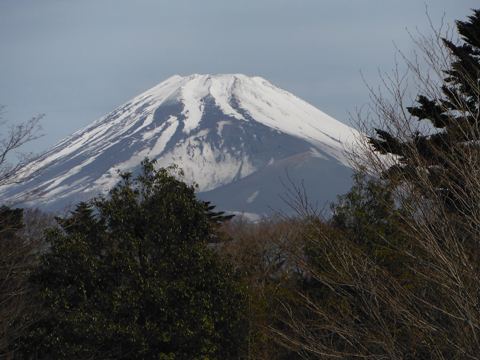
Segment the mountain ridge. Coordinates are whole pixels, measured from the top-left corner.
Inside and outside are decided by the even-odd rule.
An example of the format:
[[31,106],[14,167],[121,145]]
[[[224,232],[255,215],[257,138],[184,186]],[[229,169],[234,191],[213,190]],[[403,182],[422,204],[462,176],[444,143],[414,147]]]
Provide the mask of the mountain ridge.
[[185,171],[185,181],[198,183],[200,191],[204,193],[240,180],[281,160],[302,153],[308,152],[340,166],[349,167],[343,151],[345,144],[350,144],[357,131],[334,119],[292,94],[259,77],[250,77],[240,74],[201,75],[194,74],[184,77],[175,75],[128,101],[111,112],[62,140],[44,153],[37,167],[50,163],[51,167],[37,181],[0,190],[0,197],[12,197],[37,185],[46,195],[35,204],[49,207],[104,193],[118,182],[117,170],[135,172],[144,157],[156,158],[159,166],[167,167],[174,162]]

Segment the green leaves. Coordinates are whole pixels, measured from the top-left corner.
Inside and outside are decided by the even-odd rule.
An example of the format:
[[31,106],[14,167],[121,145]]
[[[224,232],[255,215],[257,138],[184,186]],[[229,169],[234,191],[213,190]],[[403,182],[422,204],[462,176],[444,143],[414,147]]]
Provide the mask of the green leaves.
[[230,266],[219,258],[208,246],[213,227],[210,220],[213,207],[195,199],[195,187],[188,185],[175,177],[182,173],[176,168],[154,170],[154,161],[144,160],[142,173],[132,180],[132,174],[120,174],[121,181],[110,193],[110,199],[102,198],[79,204],[67,219],[59,219],[62,229],[50,230],[47,235],[50,251],[42,256],[40,264],[31,277],[31,281],[39,287],[39,292],[49,310],[49,317],[38,324],[25,344],[44,356],[60,358],[126,358],[133,359],[156,358],[173,359],[234,358],[241,338],[236,337],[245,296],[241,286]]

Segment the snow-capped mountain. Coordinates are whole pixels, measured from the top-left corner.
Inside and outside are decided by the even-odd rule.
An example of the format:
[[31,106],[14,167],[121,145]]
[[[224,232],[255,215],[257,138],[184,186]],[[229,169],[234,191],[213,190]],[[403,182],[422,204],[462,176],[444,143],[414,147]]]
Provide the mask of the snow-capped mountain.
[[[144,157],[157,159],[159,166],[179,165],[185,172],[185,181],[198,183],[202,198],[220,201],[223,210],[263,213],[269,199],[284,190],[278,177],[288,169],[290,176],[296,179],[305,172],[303,179],[318,176],[316,189],[311,189],[318,197],[319,187],[333,201],[338,193],[348,190],[351,171],[344,156],[344,145],[354,140],[355,131],[290,93],[279,88],[262,78],[228,74],[215,76],[194,74],[186,77],[176,75],[134,98],[110,113],[64,139],[45,152],[36,166],[51,165],[43,175],[27,183],[1,189],[1,198],[14,198],[37,186],[45,195],[31,205],[54,209],[105,193],[119,181],[117,170],[137,172]],[[227,201],[229,190],[235,201]],[[245,200],[240,194],[245,191]],[[328,188],[323,188],[329,182]]]

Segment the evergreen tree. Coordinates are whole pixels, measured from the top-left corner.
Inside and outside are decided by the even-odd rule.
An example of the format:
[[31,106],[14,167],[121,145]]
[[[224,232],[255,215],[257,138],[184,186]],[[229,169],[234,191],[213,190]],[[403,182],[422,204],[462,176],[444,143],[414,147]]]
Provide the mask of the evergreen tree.
[[19,337],[23,336],[28,319],[23,319],[25,315],[36,311],[37,304],[32,295],[33,289],[28,281],[28,273],[34,266],[37,251],[41,251],[41,240],[32,236],[27,236],[24,221],[24,210],[19,208],[13,209],[3,205],[0,209],[0,359],[14,359],[18,358],[17,348],[16,344]]
[[406,141],[399,139],[395,134],[376,128],[377,138],[370,138],[370,142],[377,151],[384,154],[399,155],[399,163],[384,173],[385,178],[394,179],[402,178],[417,187],[421,194],[428,197],[440,196],[450,211],[461,212],[465,210],[465,175],[478,167],[478,157],[471,155],[479,153],[480,127],[480,10],[475,10],[467,22],[457,21],[456,26],[462,40],[462,44],[458,45],[443,37],[443,43],[450,54],[452,60],[449,69],[444,69],[445,78],[439,98],[429,98],[423,94],[417,98],[418,106],[407,108],[408,112],[419,120],[428,120],[434,132],[426,134],[415,132]]
[[23,209],[12,209],[5,206],[0,208],[0,357],[7,356],[12,354],[12,338],[14,339],[17,334],[18,328],[14,325],[15,321],[24,309],[24,294],[26,289],[25,274],[28,268],[31,248],[27,245],[23,244],[24,240],[18,236],[18,232],[23,228]]
[[[480,94],[480,10],[475,10],[468,22],[456,22],[463,42],[459,45],[435,37],[418,39],[417,44],[429,60],[430,72],[424,75],[415,61],[405,60],[421,90],[417,105],[405,111],[406,94],[402,76],[397,71],[384,82],[391,99],[372,91],[373,113],[378,115],[376,134],[367,143],[361,138],[353,161],[359,170],[354,187],[333,206],[333,219],[326,223],[310,215],[308,207],[300,210],[310,222],[305,234],[305,253],[295,257],[305,277],[300,306],[285,304],[282,316],[283,327],[277,327],[276,339],[309,358],[376,359],[480,359],[480,313],[478,303],[480,291],[480,132],[479,128]],[[373,128],[369,117],[358,122],[366,134]],[[443,87],[430,77],[442,68]],[[445,53],[437,51],[445,49],[451,58],[443,63]],[[429,129],[419,131],[426,122]]]
[[211,215],[212,207],[195,198],[195,189],[178,180],[166,169],[154,170],[153,163],[147,160],[142,163],[144,172],[133,181],[130,173],[121,174],[122,182],[110,192],[110,197],[79,204],[70,217],[59,221],[62,228],[52,230],[46,235],[51,250],[40,257],[40,263],[30,280],[40,288],[39,293],[49,311],[49,316],[39,321],[24,341],[26,355],[45,358],[72,359],[92,358],[159,359],[234,359],[242,337],[240,315],[245,302],[245,295],[233,269],[208,247],[212,230]]

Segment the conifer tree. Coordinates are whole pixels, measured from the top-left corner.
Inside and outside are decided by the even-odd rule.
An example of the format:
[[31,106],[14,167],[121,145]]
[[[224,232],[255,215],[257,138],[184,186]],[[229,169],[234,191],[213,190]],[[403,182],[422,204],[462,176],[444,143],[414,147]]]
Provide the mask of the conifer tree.
[[366,139],[361,137],[351,159],[359,171],[358,182],[333,210],[334,216],[331,222],[318,221],[305,209],[300,209],[306,220],[314,219],[306,233],[306,259],[297,255],[298,263],[310,281],[299,307],[285,305],[284,326],[275,328],[278,341],[311,358],[442,359],[480,359],[480,313],[478,303],[480,291],[480,132],[480,10],[474,10],[468,21],[457,21],[456,28],[461,37],[458,43],[441,37],[439,29],[430,37],[422,36],[416,43],[427,61],[428,71],[416,60],[404,59],[421,95],[414,107],[405,107],[411,104],[405,83],[406,77],[398,69],[382,79],[388,95],[372,90],[372,112],[365,118],[360,112],[358,124],[364,134],[374,134]]
[[444,77],[440,96],[433,99],[421,94],[417,100],[418,105],[407,108],[408,112],[419,120],[428,120],[433,131],[429,133],[414,132],[406,141],[385,130],[375,129],[378,137],[371,137],[370,142],[376,150],[383,154],[393,154],[399,156],[399,163],[391,167],[383,175],[390,179],[402,178],[417,187],[421,194],[428,197],[430,189],[435,189],[433,196],[441,196],[450,211],[464,211],[465,179],[464,175],[472,167],[477,168],[477,157],[471,155],[480,151],[480,10],[474,10],[474,14],[468,17],[469,21],[456,21],[456,27],[462,40],[462,44],[456,44],[445,38],[441,38],[451,57],[450,69],[443,69]]

